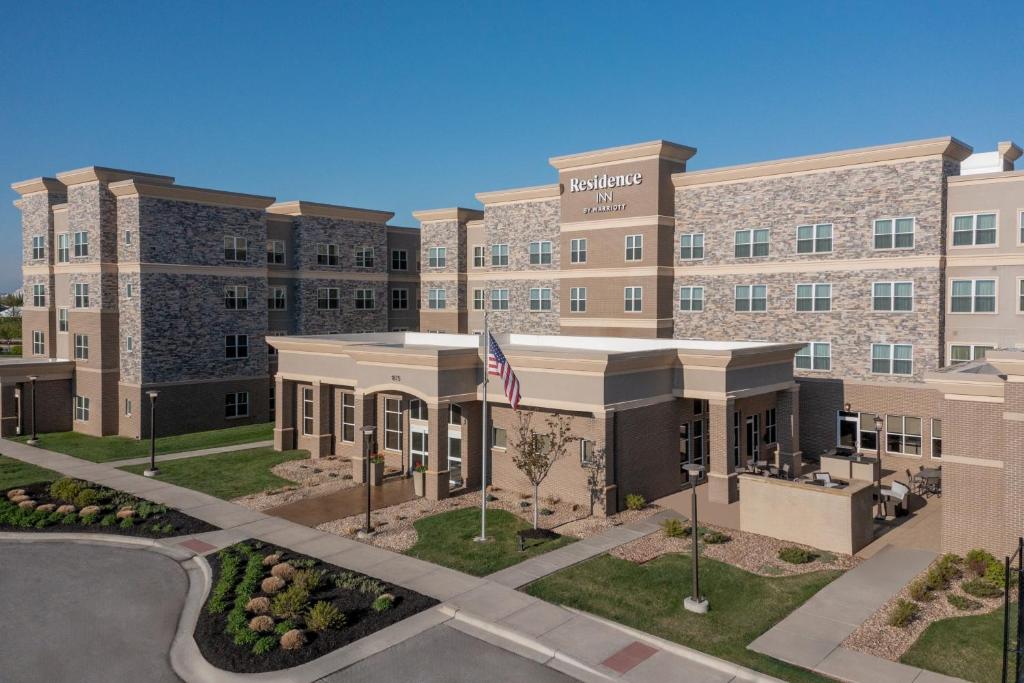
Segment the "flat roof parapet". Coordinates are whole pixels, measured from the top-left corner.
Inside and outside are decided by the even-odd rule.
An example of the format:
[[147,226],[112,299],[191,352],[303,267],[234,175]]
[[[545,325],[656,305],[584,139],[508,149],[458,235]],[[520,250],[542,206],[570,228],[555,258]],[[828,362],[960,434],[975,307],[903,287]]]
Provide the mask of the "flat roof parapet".
[[549,163],[558,170],[566,170],[587,166],[634,160],[644,158],[659,158],[684,163],[696,154],[696,148],[683,145],[661,139],[628,145],[606,148],[580,153],[558,156],[549,158]]
[[9,186],[21,196],[42,192],[62,193],[66,192],[66,186],[61,182],[55,178],[47,177],[41,177],[13,183]]
[[99,166],[90,166],[82,168],[58,173],[57,178],[67,186],[97,181],[112,182],[134,179],[153,185],[171,185],[175,182],[175,178],[170,176]]
[[485,205],[496,205],[500,204],[553,199],[560,197],[563,191],[562,183],[553,184],[504,190],[481,192],[475,195],[476,199]]
[[267,213],[289,216],[306,216],[384,224],[394,216],[393,212],[322,203],[298,200],[283,202],[278,202],[266,208]]
[[128,179],[112,183],[108,187],[115,197],[144,196],[177,201],[181,201],[234,208],[263,209],[275,201],[273,197],[202,188],[149,182],[137,179]]
[[448,208],[414,211],[413,216],[422,223],[441,221],[449,221],[454,220],[460,222],[464,222],[483,219],[484,215],[482,211],[463,207],[450,207]]

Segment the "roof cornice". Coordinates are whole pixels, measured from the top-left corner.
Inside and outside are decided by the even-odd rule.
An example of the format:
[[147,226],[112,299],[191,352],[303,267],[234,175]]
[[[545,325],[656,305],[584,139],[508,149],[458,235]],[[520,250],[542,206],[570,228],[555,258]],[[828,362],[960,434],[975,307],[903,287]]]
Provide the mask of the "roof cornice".
[[21,196],[43,192],[60,193],[62,194],[66,192],[66,188],[64,184],[55,178],[47,177],[41,177],[13,183],[9,186]]
[[491,205],[549,199],[557,199],[562,193],[562,186],[559,182],[554,184],[495,191],[482,192],[475,194],[476,199],[485,205]]
[[601,149],[588,152],[553,157],[549,158],[549,163],[560,171],[591,165],[633,160],[639,158],[656,156],[672,161],[684,163],[697,153],[696,148],[678,144],[664,140],[655,140],[635,144]]
[[454,220],[461,223],[473,220],[481,220],[484,216],[483,212],[478,210],[461,207],[452,207],[448,208],[414,211],[413,216],[422,223],[438,221],[447,221]]
[[376,210],[298,200],[276,203],[265,209],[268,213],[291,216],[304,216],[317,217],[384,224],[394,216],[394,212]]
[[246,194],[201,188],[155,183],[148,183],[133,178],[109,184],[109,189],[116,197],[141,196],[235,208],[258,209],[262,210],[274,202],[274,197]]
[[174,183],[175,177],[97,166],[91,166],[83,168],[58,173],[57,178],[67,186],[98,181],[108,182],[108,183],[121,181],[133,178],[151,184],[169,185]]

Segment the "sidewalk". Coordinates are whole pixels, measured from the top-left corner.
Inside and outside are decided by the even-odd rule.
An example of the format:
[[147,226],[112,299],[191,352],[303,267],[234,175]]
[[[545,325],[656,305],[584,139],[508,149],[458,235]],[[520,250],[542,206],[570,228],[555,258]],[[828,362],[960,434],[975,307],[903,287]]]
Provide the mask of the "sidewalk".
[[[437,614],[437,609],[451,619],[451,625],[473,636],[586,681],[685,681],[689,683],[724,683],[728,681],[762,681],[775,680],[739,666],[594,617],[543,602],[489,578],[479,578],[238,506],[202,493],[115,469],[123,463],[94,463],[11,441],[0,440],[2,454],[65,474],[129,492],[172,507],[222,528],[196,537],[167,540],[196,552],[207,553],[246,538],[257,538],[436,598],[444,604],[423,614]],[[377,633],[313,662],[307,671],[318,676],[289,679],[313,681],[336,670],[340,661],[347,667],[439,623],[437,618],[417,616]],[[649,532],[620,526],[591,541],[585,555],[600,554],[606,544],[617,545]],[[552,566],[573,564],[571,555],[563,555]],[[540,564],[528,567],[529,574],[541,568]],[[636,523],[656,525],[652,518]],[[337,667],[325,672],[326,664]]]
[[[155,458],[157,462],[191,458],[221,453],[246,450],[273,446],[273,440],[253,442],[211,448],[158,455]],[[132,465],[147,464],[151,461],[148,455],[134,458],[107,462],[112,466],[121,467]]]

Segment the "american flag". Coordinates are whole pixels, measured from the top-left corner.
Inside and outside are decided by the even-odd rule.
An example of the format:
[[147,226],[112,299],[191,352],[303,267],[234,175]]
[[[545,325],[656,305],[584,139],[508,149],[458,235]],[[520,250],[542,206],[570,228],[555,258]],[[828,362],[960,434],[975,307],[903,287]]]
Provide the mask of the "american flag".
[[504,392],[513,409],[517,409],[521,398],[519,381],[510,364],[492,335],[488,333],[488,373],[502,378]]

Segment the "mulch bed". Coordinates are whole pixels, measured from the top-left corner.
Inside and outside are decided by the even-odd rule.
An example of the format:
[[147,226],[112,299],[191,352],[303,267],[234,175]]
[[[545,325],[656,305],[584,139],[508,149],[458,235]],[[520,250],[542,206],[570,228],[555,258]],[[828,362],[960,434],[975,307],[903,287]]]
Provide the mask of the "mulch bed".
[[[131,527],[122,527],[119,522],[104,526],[99,523],[104,516],[118,512],[115,505],[101,503],[101,511],[89,525],[77,514],[75,523],[67,524],[60,520],[42,527],[16,525],[0,519],[0,531],[9,531],[29,533],[93,533],[148,538],[163,538],[204,533],[219,530],[218,527],[171,508],[151,514],[144,519],[137,519]],[[25,494],[40,505],[51,503],[59,506],[66,501],[54,499],[49,493],[50,481],[15,487],[25,490]],[[92,483],[82,482],[102,493],[119,494],[127,500],[129,496],[134,502],[156,504],[139,497]],[[0,506],[9,504],[5,489],[0,496]],[[153,525],[160,526],[160,531],[152,530]]]
[[[274,545],[248,540],[225,549],[229,551],[247,545],[261,558],[276,553],[281,553],[281,562],[296,563],[313,562],[309,569],[326,572],[324,582],[310,594],[309,606],[321,601],[330,602],[344,614],[346,622],[343,626],[319,632],[303,629],[307,643],[298,650],[285,650],[278,645],[264,654],[255,654],[250,645],[236,644],[233,636],[227,632],[230,612],[236,600],[232,592],[226,602],[226,609],[220,613],[211,613],[209,606],[214,597],[214,589],[203,606],[194,634],[195,640],[204,657],[214,666],[227,671],[239,673],[263,673],[299,666],[438,604],[436,599]],[[382,613],[371,608],[377,595],[350,588],[339,588],[334,579],[340,575],[374,581],[395,598],[393,606]],[[213,571],[213,587],[217,586],[222,573],[222,552],[207,557]],[[261,591],[258,583],[251,597],[275,597]],[[271,576],[271,566],[264,566],[261,579]],[[294,620],[296,627],[304,626],[302,617]],[[239,577],[244,573],[245,560],[243,559]],[[246,613],[246,621],[255,615]],[[283,621],[275,617],[275,625]]]

